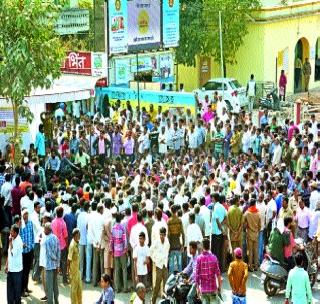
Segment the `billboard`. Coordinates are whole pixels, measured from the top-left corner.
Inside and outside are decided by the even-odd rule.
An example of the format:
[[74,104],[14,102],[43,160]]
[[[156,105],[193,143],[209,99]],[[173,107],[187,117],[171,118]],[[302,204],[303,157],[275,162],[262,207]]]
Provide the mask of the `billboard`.
[[60,35],[69,35],[76,34],[80,32],[88,32],[90,28],[90,14],[88,9],[78,9],[74,8],[72,9],[68,9],[64,10],[60,13],[57,21],[55,27],[56,32]]
[[115,63],[115,84],[118,85],[125,84],[127,85],[129,81],[129,67],[130,63],[129,59],[117,59]]
[[109,23],[108,21],[109,27],[109,53],[111,54],[126,53],[128,50],[128,19],[127,0],[109,0]]
[[98,52],[92,52],[92,60],[91,58],[92,66],[92,76],[99,77],[106,77],[108,74],[108,56],[106,53]]
[[163,13],[162,11],[163,19],[163,45],[165,48],[172,47],[177,47],[179,42],[179,0],[163,0]]
[[151,48],[155,48],[160,46],[161,38],[161,31],[160,27],[161,21],[160,10],[160,0],[128,0],[128,40],[129,50],[133,51],[142,49]]

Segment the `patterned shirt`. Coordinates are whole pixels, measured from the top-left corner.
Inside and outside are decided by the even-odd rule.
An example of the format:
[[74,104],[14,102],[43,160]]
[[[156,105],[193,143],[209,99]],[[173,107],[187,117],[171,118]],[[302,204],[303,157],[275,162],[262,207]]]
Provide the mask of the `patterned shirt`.
[[48,235],[47,234],[45,243],[46,255],[46,270],[54,270],[59,268],[60,264],[60,247],[58,238],[52,233]]
[[203,251],[201,255],[198,256],[196,264],[195,281],[200,288],[202,294],[211,293],[215,293],[217,290],[216,277],[220,276],[220,271],[218,261],[215,255],[208,251]]
[[224,133],[220,131],[217,131],[214,135],[214,140],[218,140],[214,142],[214,148],[215,152],[220,153],[222,152],[223,148],[223,141],[220,140],[223,139],[224,139]]
[[23,249],[23,253],[28,253],[32,251],[34,246],[34,239],[33,226],[32,221],[29,220],[21,230],[20,234],[22,241],[24,245]]
[[118,223],[116,223],[112,229],[111,234],[111,236],[110,247],[113,252],[114,257],[120,257],[124,255],[127,248],[126,232],[125,228],[122,224]]

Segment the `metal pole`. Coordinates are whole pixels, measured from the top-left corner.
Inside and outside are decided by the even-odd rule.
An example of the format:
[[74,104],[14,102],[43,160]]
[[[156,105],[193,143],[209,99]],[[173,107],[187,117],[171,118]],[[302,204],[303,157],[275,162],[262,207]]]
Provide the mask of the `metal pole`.
[[136,55],[136,65],[137,73],[136,71],[137,75],[137,85],[138,103],[139,111],[140,109],[140,95],[139,97],[140,93],[139,83],[138,72],[139,68],[138,57],[138,52]]
[[[220,59],[221,73],[221,77],[224,78],[224,71],[223,54],[223,48],[222,31],[222,22],[221,11],[219,11],[219,29],[220,47]],[[224,82],[222,82],[222,97],[224,100]]]

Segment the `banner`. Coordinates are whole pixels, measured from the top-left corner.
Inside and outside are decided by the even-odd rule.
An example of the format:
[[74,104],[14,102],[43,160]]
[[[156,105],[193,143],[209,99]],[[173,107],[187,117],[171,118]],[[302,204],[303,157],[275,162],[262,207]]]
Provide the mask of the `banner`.
[[115,63],[115,84],[117,85],[122,84],[126,84],[127,86],[129,79],[129,74],[128,76],[129,70],[129,59],[117,59]]
[[[1,106],[0,109],[0,133],[13,133],[14,129],[14,116],[13,112],[12,107],[8,106]],[[20,117],[19,115],[19,131],[22,132],[29,132],[28,122],[27,122],[26,118]]]
[[173,81],[174,77],[174,62],[173,55],[170,53],[166,54],[164,54],[159,56],[159,65],[160,75],[160,79],[165,79],[170,82],[171,81]]
[[92,55],[92,76],[99,77],[106,77],[108,74],[108,56],[106,53],[98,52],[93,52]]
[[109,27],[109,50],[110,54],[125,53],[128,51],[128,19],[127,0],[109,0],[109,23],[108,21]]
[[129,48],[133,49],[143,49],[157,45],[161,46],[160,45],[161,37],[160,24],[160,0],[128,0],[128,15],[129,13],[128,22],[128,40]]
[[163,13],[162,11],[163,17],[163,45],[165,48],[172,47],[177,47],[179,42],[179,0],[163,0]]
[[78,74],[85,75],[92,75],[91,66],[91,53],[89,52],[67,52],[67,56],[65,60],[61,69],[62,73]]
[[[152,70],[152,64],[151,57],[149,56],[138,56],[138,70],[139,72],[148,71]],[[132,73],[136,73],[137,71],[137,60],[136,58],[132,58],[131,61],[131,71]]]

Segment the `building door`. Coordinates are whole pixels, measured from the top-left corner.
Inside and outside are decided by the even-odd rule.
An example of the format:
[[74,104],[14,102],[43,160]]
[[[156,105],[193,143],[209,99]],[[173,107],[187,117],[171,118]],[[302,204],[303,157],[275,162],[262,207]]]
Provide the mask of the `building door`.
[[199,73],[200,75],[199,80],[200,78],[200,87],[202,87],[205,83],[209,82],[208,81],[211,77],[211,58],[209,57],[200,57]]
[[294,64],[294,92],[297,93],[303,91],[304,85],[304,79],[302,71],[303,65],[305,58],[308,58],[310,53],[309,43],[307,39],[303,37],[303,38],[299,39],[296,45],[295,50],[294,59],[295,57]]

